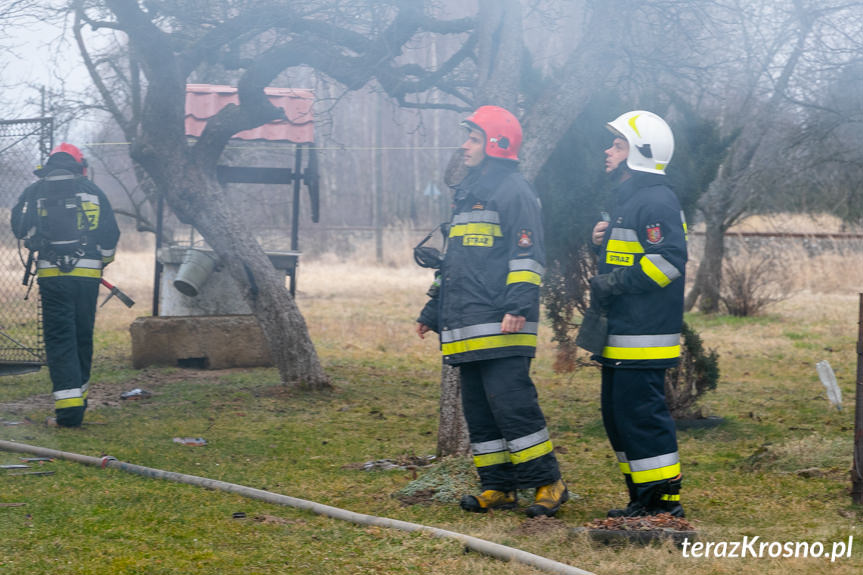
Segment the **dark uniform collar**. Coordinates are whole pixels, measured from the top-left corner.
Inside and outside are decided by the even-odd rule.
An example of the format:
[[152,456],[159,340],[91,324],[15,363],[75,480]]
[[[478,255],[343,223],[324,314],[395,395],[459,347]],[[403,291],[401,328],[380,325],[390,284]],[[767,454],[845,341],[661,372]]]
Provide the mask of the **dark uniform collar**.
[[455,188],[455,197],[456,202],[469,196],[473,199],[483,201],[488,200],[498,188],[505,177],[518,171],[519,167],[517,162],[487,157],[480,165],[469,169],[467,175]]
[[632,176],[619,184],[615,190],[619,203],[623,203],[629,199],[636,191],[642,188],[658,185],[667,185],[667,176],[662,174],[657,174],[642,172],[631,172]]

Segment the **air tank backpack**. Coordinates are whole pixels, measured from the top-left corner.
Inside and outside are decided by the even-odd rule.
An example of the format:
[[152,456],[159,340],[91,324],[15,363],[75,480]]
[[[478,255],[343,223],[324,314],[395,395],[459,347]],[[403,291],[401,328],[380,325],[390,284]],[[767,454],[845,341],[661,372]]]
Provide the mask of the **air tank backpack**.
[[49,261],[55,265],[64,273],[68,273],[75,268],[79,259],[85,254],[88,242],[88,234],[93,231],[98,223],[98,215],[90,216],[77,192],[79,176],[65,170],[59,169],[48,173],[39,184],[36,193],[36,231],[31,240],[30,250],[39,251],[40,258]]

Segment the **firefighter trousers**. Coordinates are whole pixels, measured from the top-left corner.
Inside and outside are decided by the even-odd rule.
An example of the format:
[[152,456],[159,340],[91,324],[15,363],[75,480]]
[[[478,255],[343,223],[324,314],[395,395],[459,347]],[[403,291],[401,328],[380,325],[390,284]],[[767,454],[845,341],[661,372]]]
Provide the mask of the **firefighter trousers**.
[[473,457],[483,488],[509,492],[521,488],[532,488],[554,483],[561,477],[544,416],[539,406],[537,391],[529,375],[531,357],[513,356],[460,364],[463,410],[468,427]]
[[680,475],[680,467],[675,425],[667,406],[664,393],[665,369],[624,369],[602,366],[601,406],[603,423],[611,445],[616,453],[621,471],[632,481],[635,486],[665,482]]
[[92,362],[94,326],[100,280],[91,278],[53,277],[39,279],[42,313],[42,320],[46,354],[52,386],[57,424],[63,426],[77,426],[82,423],[86,407],[87,391]]

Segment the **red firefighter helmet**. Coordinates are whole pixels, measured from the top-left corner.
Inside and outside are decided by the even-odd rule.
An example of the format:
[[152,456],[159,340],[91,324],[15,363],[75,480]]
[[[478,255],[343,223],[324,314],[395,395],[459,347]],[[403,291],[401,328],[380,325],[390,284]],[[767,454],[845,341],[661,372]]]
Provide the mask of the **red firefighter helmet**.
[[64,142],[57,146],[50,152],[49,157],[59,153],[66,153],[73,157],[76,162],[83,165],[86,165],[83,155],[79,148],[69,143]]
[[486,156],[509,160],[518,161],[518,154],[522,141],[522,128],[517,118],[511,113],[505,109],[497,106],[482,106],[460,123],[465,127],[482,131],[486,136],[485,152]]
[[36,175],[42,177],[52,169],[64,169],[75,172],[78,172],[86,176],[88,163],[79,148],[69,143],[64,142],[52,149],[44,166],[41,166],[34,171]]

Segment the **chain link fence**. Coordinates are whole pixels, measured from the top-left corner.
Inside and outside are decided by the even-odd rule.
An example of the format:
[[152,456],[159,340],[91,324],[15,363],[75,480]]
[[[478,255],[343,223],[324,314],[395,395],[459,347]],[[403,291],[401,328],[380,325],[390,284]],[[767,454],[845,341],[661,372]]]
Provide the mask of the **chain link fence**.
[[36,179],[32,172],[47,156],[52,146],[53,124],[51,117],[19,120],[0,120],[0,231],[0,328],[0,375],[19,373],[34,370],[45,364],[45,356],[41,325],[39,292],[34,280],[32,289],[22,283],[27,255],[27,251],[14,236],[10,227],[10,213],[22,191]]

